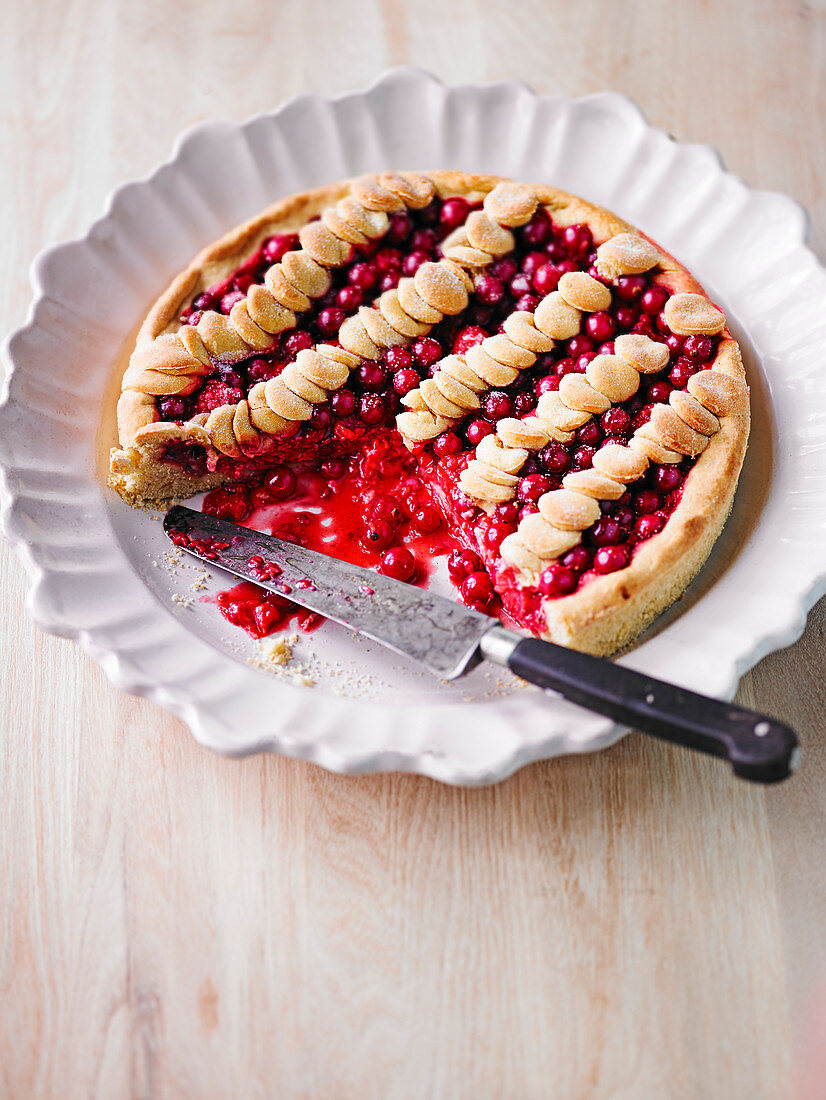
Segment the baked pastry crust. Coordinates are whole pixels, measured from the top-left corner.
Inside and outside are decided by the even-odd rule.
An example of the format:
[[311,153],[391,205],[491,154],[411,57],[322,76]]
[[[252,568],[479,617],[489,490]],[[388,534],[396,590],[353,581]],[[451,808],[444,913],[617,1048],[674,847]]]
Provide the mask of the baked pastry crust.
[[[571,595],[542,600],[546,639],[597,654],[611,654],[628,643],[681,594],[702,566],[730,511],[749,433],[748,395],[739,347],[724,327],[715,359],[705,367],[732,381],[725,411],[692,468],[681,499],[661,531],[641,544],[626,567],[595,579]],[[233,273],[273,234],[296,231],[327,209],[370,186],[349,179],[283,199],[202,251],[157,300],[143,322],[118,406],[119,447],[112,451],[110,483],[130,504],[184,496],[222,484],[227,475],[215,470],[195,479],[161,458],[171,443],[192,442],[214,447],[221,417],[183,424],[161,422],[155,397],[152,384],[142,387],[148,358],[172,344],[182,308],[198,294]],[[495,188],[511,203],[499,219],[490,216],[480,227],[473,244],[459,234],[455,255],[468,251],[468,267],[480,260],[479,243],[495,249],[509,225],[520,225],[519,200],[529,191],[559,226],[588,224],[595,240],[605,242],[600,273],[612,277],[660,265],[655,280],[670,287],[671,330],[686,333],[717,332],[724,319],[710,303],[699,283],[677,261],[639,231],[609,211],[546,185],[517,185],[493,176],[434,170],[426,175],[440,198],[459,196],[473,203],[485,200],[498,216],[498,206],[488,198]],[[600,283],[583,274],[560,285],[559,309],[601,309]],[[412,398],[409,416],[428,417],[425,439],[451,425],[450,417],[431,411],[425,396]],[[536,569],[514,566],[519,583],[536,584]],[[441,408],[461,408],[431,387],[431,396]],[[422,179],[412,175],[383,177],[387,180]],[[329,235],[318,247],[331,247]]]
[[[626,568],[591,581],[589,585],[571,595],[544,601],[543,608],[548,624],[546,639],[596,655],[610,655],[627,646],[684,592],[704,564],[730,513],[748,441],[750,421],[748,390],[743,386],[730,412],[721,419],[721,426],[693,467],[681,499],[662,531],[639,546]],[[729,338],[721,346],[713,368],[738,381],[746,379],[738,344]],[[685,282],[696,288],[696,281],[686,274]]]

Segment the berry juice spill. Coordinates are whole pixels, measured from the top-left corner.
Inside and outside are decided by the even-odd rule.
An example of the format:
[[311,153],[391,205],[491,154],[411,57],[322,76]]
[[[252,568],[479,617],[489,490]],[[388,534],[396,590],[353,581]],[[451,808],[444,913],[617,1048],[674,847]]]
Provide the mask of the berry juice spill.
[[[424,586],[432,573],[435,559],[460,548],[460,539],[451,532],[418,475],[418,461],[395,434],[375,433],[356,456],[325,461],[317,469],[296,472],[283,465],[263,472],[257,480],[214,490],[205,497],[203,511],[327,554],[357,566],[370,568],[395,579]],[[270,593],[252,582],[243,582],[217,598],[222,615],[258,639],[295,621],[300,630],[313,630],[322,618],[297,606],[284,595]],[[487,607],[494,599],[493,587],[479,562],[475,586],[464,585],[461,593],[472,606]]]

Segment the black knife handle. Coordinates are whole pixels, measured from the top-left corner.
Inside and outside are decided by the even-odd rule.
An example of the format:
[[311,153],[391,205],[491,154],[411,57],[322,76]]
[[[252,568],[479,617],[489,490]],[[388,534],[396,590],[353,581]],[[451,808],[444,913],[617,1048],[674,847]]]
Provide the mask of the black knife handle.
[[522,638],[507,659],[508,666],[516,675],[541,687],[559,692],[567,699],[655,737],[706,753],[726,758],[738,776],[757,782],[772,783],[787,778],[796,767],[799,757],[798,738],[789,727],[770,717],[694,693],[607,661],[533,638]]

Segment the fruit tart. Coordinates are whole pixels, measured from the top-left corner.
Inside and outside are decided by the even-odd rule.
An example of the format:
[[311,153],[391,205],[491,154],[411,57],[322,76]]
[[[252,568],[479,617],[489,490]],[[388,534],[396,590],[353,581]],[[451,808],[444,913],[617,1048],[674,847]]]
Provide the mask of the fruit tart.
[[[449,171],[388,173],[337,183],[282,200],[203,251],[152,306],[140,330],[118,401],[119,446],[111,454],[110,484],[132,505],[223,487],[269,486],[276,500],[308,469],[322,486],[343,481],[365,456],[388,456],[453,539],[450,571],[466,601],[490,609],[494,598],[508,620],[539,636],[597,654],[610,654],[625,645],[679,596],[702,565],[729,514],[749,434],[749,399],[741,355],[722,314],[687,270],[653,241],[612,213],[551,187]],[[378,528],[367,491],[360,523]]]

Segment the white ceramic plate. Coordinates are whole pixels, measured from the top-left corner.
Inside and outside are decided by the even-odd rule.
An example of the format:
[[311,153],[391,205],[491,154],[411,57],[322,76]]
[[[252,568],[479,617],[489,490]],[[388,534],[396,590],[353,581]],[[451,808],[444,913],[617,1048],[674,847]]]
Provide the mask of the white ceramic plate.
[[[250,666],[255,647],[190,588],[198,575],[193,566],[172,567],[157,518],[129,509],[104,484],[101,459],[112,434],[114,364],[152,299],[203,245],[282,195],[361,172],[385,168],[451,167],[552,183],[610,208],[647,231],[686,264],[725,308],[745,351],[753,391],[755,428],[732,520],[686,599],[664,616],[622,663],[708,694],[731,696],[744,669],[801,634],[807,610],[825,589],[824,518],[826,511],[826,380],[821,361],[826,339],[826,274],[805,245],[806,215],[781,195],[754,192],[724,170],[713,150],[677,143],[650,126],[626,98],[606,93],[576,101],[535,95],[521,84],[447,88],[419,71],[391,71],[368,91],[333,100],[304,96],[241,126],[215,122],[185,133],[171,159],[146,180],[121,187],[84,239],[49,250],[36,259],[32,275],[35,297],[29,321],[7,343],[7,398],[0,412],[3,526],[32,576],[29,608],[41,628],[78,640],[120,688],[146,696],[185,719],[200,742],[225,754],[272,750],[311,759],[336,771],[410,770],[465,785],[500,779],[530,760],[604,747],[622,734],[618,726],[558,699],[519,687],[506,675],[481,669],[456,686],[440,685],[329,623],[299,647],[320,655],[316,687],[300,687]],[[216,577],[208,592],[228,586]]]

